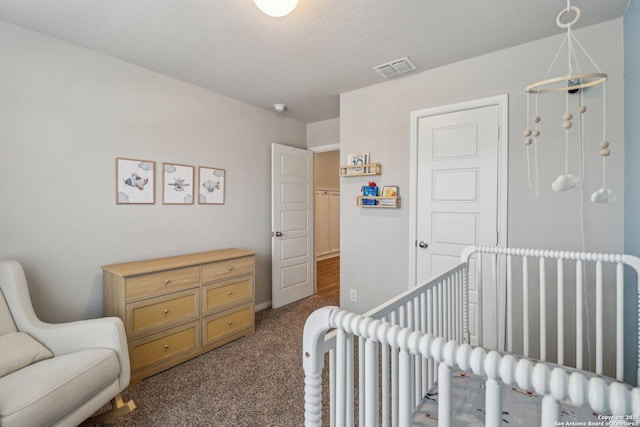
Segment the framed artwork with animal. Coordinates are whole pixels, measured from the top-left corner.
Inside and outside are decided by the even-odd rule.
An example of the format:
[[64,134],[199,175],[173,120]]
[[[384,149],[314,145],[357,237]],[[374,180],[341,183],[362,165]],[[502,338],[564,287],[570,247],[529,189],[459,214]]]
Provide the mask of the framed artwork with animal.
[[224,204],[225,200],[225,170],[223,169],[208,167],[199,167],[199,204]]
[[130,159],[126,158],[116,158],[116,204],[155,204],[155,161]]
[[183,204],[190,205],[194,203],[193,197],[194,195],[194,167],[192,166],[169,163],[163,163],[163,204]]

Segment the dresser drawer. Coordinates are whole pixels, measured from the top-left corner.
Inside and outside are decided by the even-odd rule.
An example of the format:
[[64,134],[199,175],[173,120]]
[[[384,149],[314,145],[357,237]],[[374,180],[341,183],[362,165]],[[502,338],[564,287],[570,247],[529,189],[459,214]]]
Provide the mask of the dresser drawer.
[[202,340],[203,347],[216,341],[223,339],[248,328],[253,327],[254,323],[254,311],[253,304],[248,304],[233,310],[229,310],[203,319],[202,322],[203,335]]
[[191,288],[199,285],[200,276],[199,275],[199,267],[194,267],[171,270],[131,277],[126,279],[126,300],[130,300],[158,295],[164,294],[178,290]]
[[199,324],[197,321],[189,324],[174,328],[162,333],[160,333],[135,341],[129,343],[130,350],[131,368],[132,372],[145,369],[149,369],[166,361],[178,356],[199,350]]
[[202,283],[206,283],[214,281],[247,274],[253,273],[254,269],[254,256],[237,258],[206,264],[202,266]]
[[204,315],[229,308],[239,304],[253,300],[253,276],[250,275],[208,285],[202,287],[202,314]]
[[134,337],[191,320],[197,318],[199,314],[198,306],[199,302],[199,296],[198,289],[196,288],[171,294],[130,303],[126,305],[126,332],[129,337]]

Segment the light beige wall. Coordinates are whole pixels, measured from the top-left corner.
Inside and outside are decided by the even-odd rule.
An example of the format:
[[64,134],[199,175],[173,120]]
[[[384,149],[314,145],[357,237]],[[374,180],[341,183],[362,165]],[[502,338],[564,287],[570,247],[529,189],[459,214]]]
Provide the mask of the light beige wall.
[[[15,259],[24,264],[37,314],[47,321],[61,321],[100,316],[102,312],[102,283],[100,266],[105,264],[229,247],[252,249],[257,253],[256,300],[261,303],[271,300],[270,209],[270,144],[274,142],[305,148],[306,126],[302,123],[279,117],[272,113],[97,53],[8,24],[0,21],[0,57],[4,58],[0,77],[0,157],[2,161],[0,196],[0,259]],[[202,205],[180,206],[162,205],[160,170],[163,162],[226,168],[226,203],[221,206]],[[156,160],[156,205],[115,205],[115,157]]]
[[315,185],[316,190],[334,190],[339,191],[340,187],[339,173],[340,159],[340,152],[337,150],[333,151],[314,153],[314,163]]
[[[363,209],[356,207],[354,200],[367,178],[341,177],[341,265],[342,307],[362,312],[407,288],[410,244],[409,213],[413,207],[409,198],[409,139],[411,111],[503,94],[509,94],[509,165],[508,242],[512,247],[581,249],[580,214],[580,192],[554,193],[550,188],[551,182],[564,170],[561,108],[548,108],[555,102],[540,98],[550,137],[541,146],[541,192],[537,197],[527,185],[526,153],[522,141],[522,133],[526,125],[524,87],[543,78],[564,35],[559,35],[343,94],[340,108],[341,164],[345,163],[349,153],[369,152],[372,162],[382,163],[382,175],[374,178],[381,185],[399,185],[403,206],[399,209]],[[622,20],[618,19],[590,27],[576,30],[575,34],[603,70],[609,74],[607,85],[607,138],[613,143],[608,168],[608,185],[618,193],[618,203],[614,205],[596,205],[584,202],[586,249],[617,252],[623,249],[623,196],[624,158],[623,55]],[[585,198],[600,187],[601,163],[597,147],[601,137],[601,113],[597,88],[584,93],[588,109]],[[349,302],[349,289],[358,290],[358,304]]]
[[340,118],[335,118],[307,124],[307,148],[329,145],[340,144]]

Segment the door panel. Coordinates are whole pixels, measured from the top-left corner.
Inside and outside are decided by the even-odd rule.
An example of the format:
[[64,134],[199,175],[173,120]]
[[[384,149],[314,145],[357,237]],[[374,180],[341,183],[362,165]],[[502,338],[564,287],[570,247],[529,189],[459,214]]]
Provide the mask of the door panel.
[[[416,241],[428,242],[427,248],[417,250],[416,263],[416,276],[419,284],[458,264],[461,251],[468,245],[483,245],[492,246],[497,244],[498,198],[498,158],[499,126],[498,105],[494,105],[419,118],[417,140],[417,196]],[[495,320],[497,291],[493,289],[479,289],[470,289],[470,327],[472,344],[482,343],[490,347],[496,347]],[[494,332],[490,333],[484,332],[483,324]],[[480,300],[483,308],[482,314],[479,309]],[[476,273],[473,269],[471,274],[475,279]]]
[[313,209],[313,152],[301,149],[272,143],[272,307],[277,308],[313,294],[315,290],[313,252],[313,226],[314,222]]

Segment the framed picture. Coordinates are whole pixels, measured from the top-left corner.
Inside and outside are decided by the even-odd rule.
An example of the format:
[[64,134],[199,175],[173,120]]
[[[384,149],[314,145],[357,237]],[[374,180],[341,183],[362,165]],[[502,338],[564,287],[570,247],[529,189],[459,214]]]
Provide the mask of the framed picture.
[[155,161],[129,159],[125,158],[116,158],[116,204],[155,204]]
[[193,204],[194,186],[194,167],[192,166],[168,163],[163,163],[163,204]]
[[382,196],[385,197],[397,197],[398,195],[398,186],[384,186],[383,189]]
[[198,186],[199,196],[198,200],[199,204],[224,204],[225,198],[225,170],[216,168],[206,167],[199,167],[199,184]]
[[368,164],[368,153],[357,153],[353,154],[348,154],[348,164],[349,168],[347,170],[347,175],[352,174],[359,174],[363,173],[368,172],[365,167],[360,165]]

